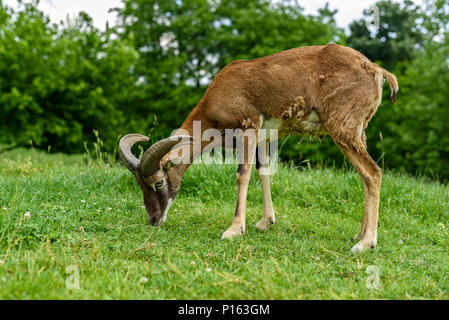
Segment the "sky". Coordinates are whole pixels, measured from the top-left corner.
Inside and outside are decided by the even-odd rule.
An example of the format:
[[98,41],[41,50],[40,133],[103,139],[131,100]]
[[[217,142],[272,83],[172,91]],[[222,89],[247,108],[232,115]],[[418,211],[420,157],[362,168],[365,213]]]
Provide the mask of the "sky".
[[[110,8],[121,6],[121,0],[41,0],[39,7],[41,10],[48,14],[53,22],[58,22],[65,19],[67,15],[71,16],[75,15],[80,11],[85,11],[93,18],[95,26],[103,30],[108,20],[110,24],[114,24],[116,18],[114,13],[108,13]],[[336,17],[337,23],[340,27],[347,28],[351,21],[361,18],[363,14],[363,10],[368,8],[374,4],[378,0],[297,0],[300,5],[305,9],[305,14],[315,14],[319,8],[323,7],[329,1],[331,9],[339,9]],[[17,6],[17,0],[3,0],[4,3],[13,7]],[[422,3],[422,0],[413,0],[418,4]],[[396,0],[397,3],[402,1]]]

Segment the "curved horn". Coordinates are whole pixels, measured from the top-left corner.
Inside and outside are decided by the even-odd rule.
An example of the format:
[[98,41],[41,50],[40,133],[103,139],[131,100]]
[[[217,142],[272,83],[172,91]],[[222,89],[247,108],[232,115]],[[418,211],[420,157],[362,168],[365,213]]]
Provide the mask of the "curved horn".
[[139,159],[138,159],[132,154],[131,149],[133,145],[139,142],[145,142],[150,141],[148,137],[138,134],[129,134],[120,139],[119,145],[119,151],[120,157],[125,166],[132,172],[136,170],[140,163]]
[[141,163],[139,167],[144,176],[150,176],[160,169],[159,164],[160,160],[176,145],[184,139],[189,139],[189,144],[193,141],[192,137],[185,135],[179,135],[166,138],[154,144],[149,148],[147,149],[142,157]]

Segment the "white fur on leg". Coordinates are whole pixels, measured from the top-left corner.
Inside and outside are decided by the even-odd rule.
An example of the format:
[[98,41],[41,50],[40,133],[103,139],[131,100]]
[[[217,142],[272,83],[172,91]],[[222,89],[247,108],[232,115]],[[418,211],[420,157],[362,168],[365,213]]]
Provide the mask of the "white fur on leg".
[[262,231],[266,230],[275,223],[275,218],[274,211],[267,219],[265,216],[256,224],[256,228]]
[[377,240],[362,240],[354,246],[351,250],[354,253],[363,252],[375,248],[377,244]]
[[230,239],[236,236],[242,236],[245,231],[245,225],[232,225],[228,230],[224,232],[221,238],[221,240]]

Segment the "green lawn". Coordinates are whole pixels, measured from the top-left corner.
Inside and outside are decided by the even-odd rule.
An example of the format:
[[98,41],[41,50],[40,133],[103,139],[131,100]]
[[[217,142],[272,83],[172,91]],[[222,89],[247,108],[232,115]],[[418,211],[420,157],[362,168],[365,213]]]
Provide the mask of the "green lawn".
[[[195,165],[187,172],[179,195],[170,212],[166,223],[160,228],[149,227],[140,190],[130,173],[122,167],[91,163],[88,167],[81,156],[49,155],[35,151],[17,150],[0,155],[0,298],[9,299],[370,299],[449,299],[449,187],[433,182],[390,173],[384,175],[381,202],[378,247],[373,251],[360,254],[351,254],[352,238],[359,229],[363,208],[363,188],[356,173],[333,170],[296,170],[283,167],[272,180],[273,199],[277,213],[276,225],[266,232],[257,231],[254,226],[261,216],[262,208],[260,185],[254,173],[249,192],[247,219],[247,230],[244,236],[227,242],[218,240],[232,221],[236,199],[235,167]],[[76,275],[79,269],[79,290],[67,288]],[[379,270],[380,288],[374,290],[375,270]]]

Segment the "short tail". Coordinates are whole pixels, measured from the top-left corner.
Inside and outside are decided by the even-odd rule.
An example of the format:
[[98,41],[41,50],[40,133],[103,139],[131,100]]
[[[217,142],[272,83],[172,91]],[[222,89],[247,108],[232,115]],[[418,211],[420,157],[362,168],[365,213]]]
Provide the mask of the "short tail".
[[390,73],[386,70],[382,68],[380,68],[383,75],[389,84],[391,92],[391,98],[394,104],[397,102],[397,92],[399,91],[399,87],[398,82],[396,76]]

